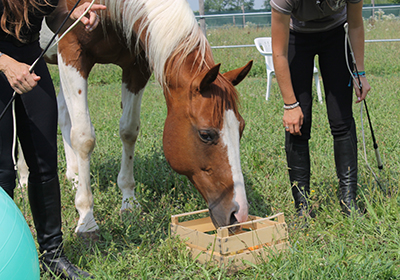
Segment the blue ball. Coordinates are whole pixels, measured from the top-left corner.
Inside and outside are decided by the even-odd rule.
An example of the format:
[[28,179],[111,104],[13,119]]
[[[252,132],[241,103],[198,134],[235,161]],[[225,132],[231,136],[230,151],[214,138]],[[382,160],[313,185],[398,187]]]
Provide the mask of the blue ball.
[[27,280],[40,279],[40,273],[37,249],[36,248],[31,232],[21,212],[14,202],[4,190],[0,186],[0,279]]

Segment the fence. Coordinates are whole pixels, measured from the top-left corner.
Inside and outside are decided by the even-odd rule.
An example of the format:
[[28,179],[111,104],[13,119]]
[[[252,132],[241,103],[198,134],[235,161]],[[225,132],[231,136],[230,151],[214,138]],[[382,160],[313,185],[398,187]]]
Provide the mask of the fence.
[[[201,15],[196,15],[197,20],[203,19],[205,20],[207,28],[219,28],[235,26],[254,25],[254,26],[265,27],[270,26],[271,22],[271,11],[260,11],[262,12],[229,13],[211,14],[200,16]],[[383,12],[386,15],[392,14],[397,17],[400,17],[400,5],[384,5],[380,6],[363,6],[363,18],[370,18],[372,15],[381,16]]]
[[[228,28],[234,26],[238,26],[251,25],[259,27],[269,27],[271,22],[271,11],[267,11],[263,12],[239,13],[214,14],[204,15],[202,16],[196,15],[197,20],[205,19],[207,28]],[[380,6],[363,6],[363,18],[370,18],[374,15],[379,18],[385,15],[393,15],[400,19],[400,5],[384,5]],[[250,45],[238,45],[216,46],[210,47],[213,49],[236,48],[250,47],[254,47],[256,45],[252,44]],[[378,40],[366,40],[365,43],[386,42],[400,42],[400,39],[382,39]]]

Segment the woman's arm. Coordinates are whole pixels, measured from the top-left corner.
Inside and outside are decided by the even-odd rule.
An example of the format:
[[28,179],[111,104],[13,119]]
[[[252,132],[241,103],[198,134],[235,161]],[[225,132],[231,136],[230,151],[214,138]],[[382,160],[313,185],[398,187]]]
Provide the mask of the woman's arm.
[[[53,32],[57,31],[57,30],[68,14],[69,12],[65,0],[60,0],[56,8],[53,13],[46,17],[46,22],[49,27]],[[105,10],[106,6],[98,4],[93,4],[86,16],[81,19],[81,21],[85,26],[88,31],[90,31],[96,28],[99,22],[99,20],[96,11],[101,10]],[[85,2],[77,7],[73,12],[70,17],[61,31],[61,33],[65,31],[70,25],[84,13],[91,3]]]
[[[365,70],[364,63],[364,29],[362,13],[363,0],[358,3],[353,4],[348,2],[347,9],[347,13],[348,29],[349,37],[354,54],[358,72]],[[356,103],[360,102],[366,98],[367,94],[371,88],[368,82],[366,77],[361,77],[362,93],[360,91],[358,87],[354,84],[356,94],[358,98]]]
[[[283,14],[272,8],[271,23],[272,51],[275,73],[281,92],[285,104],[293,104],[297,102],[291,81],[288,59],[288,51],[289,33],[290,15]],[[286,127],[286,130],[295,135],[301,135],[300,129],[303,122],[303,114],[300,106],[289,110],[285,109],[283,117],[283,126]]]

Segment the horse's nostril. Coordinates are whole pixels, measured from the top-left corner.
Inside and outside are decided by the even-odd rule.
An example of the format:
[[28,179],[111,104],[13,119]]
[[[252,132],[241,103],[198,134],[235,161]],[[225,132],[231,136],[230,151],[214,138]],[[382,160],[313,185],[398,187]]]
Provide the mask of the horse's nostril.
[[230,218],[230,225],[238,223],[237,218],[236,220],[235,214],[236,213],[232,212]]
[[[234,212],[232,212],[230,218],[230,225],[237,224],[238,222],[234,214]],[[231,233],[235,233],[238,229],[239,227],[236,226],[234,227],[229,228],[229,230]]]

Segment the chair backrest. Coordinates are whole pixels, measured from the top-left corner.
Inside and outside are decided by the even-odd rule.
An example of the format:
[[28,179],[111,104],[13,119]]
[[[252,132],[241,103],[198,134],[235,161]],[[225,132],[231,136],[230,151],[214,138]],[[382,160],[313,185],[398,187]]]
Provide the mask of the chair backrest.
[[268,69],[269,68],[271,71],[275,71],[274,70],[272,55],[272,50],[271,37],[261,37],[254,39],[254,42],[258,51],[265,57],[265,61]]

